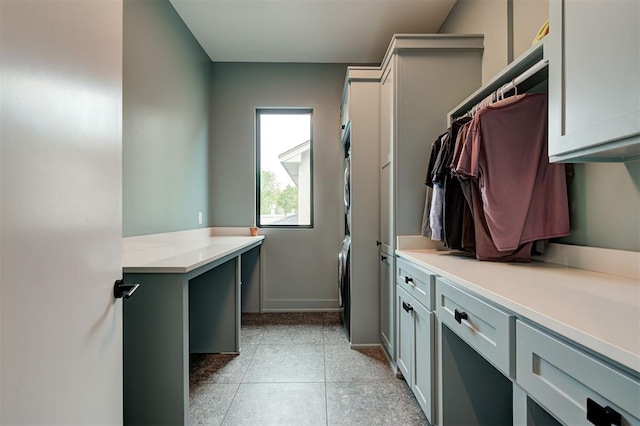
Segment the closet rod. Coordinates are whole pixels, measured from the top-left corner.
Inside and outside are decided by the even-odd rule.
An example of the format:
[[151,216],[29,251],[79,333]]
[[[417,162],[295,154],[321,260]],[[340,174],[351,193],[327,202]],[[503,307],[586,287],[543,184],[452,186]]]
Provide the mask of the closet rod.
[[548,66],[549,60],[547,59],[542,59],[510,82],[507,83],[498,90],[505,92],[512,90],[519,84],[525,81],[539,71],[543,69]]
[[514,89],[519,85],[538,72],[548,66],[548,59],[542,59],[534,64],[519,75],[498,88],[490,94],[471,107],[464,116],[472,116],[484,107],[493,103],[506,93]]

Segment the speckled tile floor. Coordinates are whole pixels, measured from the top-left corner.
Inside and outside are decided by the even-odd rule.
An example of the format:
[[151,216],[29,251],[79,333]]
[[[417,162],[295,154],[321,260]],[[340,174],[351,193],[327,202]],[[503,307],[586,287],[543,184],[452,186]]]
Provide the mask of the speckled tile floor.
[[381,348],[356,350],[351,350],[338,313],[285,313],[281,314],[243,314],[241,332],[241,353],[237,355],[192,355],[190,377],[190,416],[192,425],[250,425],[254,426],[275,425],[427,425],[426,418],[405,382],[395,377]]

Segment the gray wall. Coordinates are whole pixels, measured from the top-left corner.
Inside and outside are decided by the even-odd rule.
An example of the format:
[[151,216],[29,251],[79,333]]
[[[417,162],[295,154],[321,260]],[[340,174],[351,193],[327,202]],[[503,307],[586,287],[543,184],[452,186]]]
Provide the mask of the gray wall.
[[[557,240],[562,243],[633,251],[640,251],[640,162],[624,164],[607,163],[589,164],[579,164],[575,166],[575,177],[569,189],[571,226],[571,236]],[[509,49],[513,48],[514,58],[528,49],[538,30],[548,18],[548,2],[537,0],[458,0],[439,32],[446,33],[485,33],[485,53],[483,59],[483,81],[487,81],[508,64]]]
[[439,33],[462,34],[484,34],[484,47],[482,77],[483,82],[490,80],[494,75],[508,64],[510,51],[509,45],[510,41],[508,24],[509,0],[458,0],[440,29]]
[[267,236],[262,251],[265,258],[263,297],[265,310],[293,310],[337,308],[337,258],[342,236],[342,166],[339,110],[346,66],[333,64],[214,63],[212,72],[213,78],[211,122],[210,171],[210,226],[250,226],[254,224],[255,210],[255,109],[259,107],[309,107],[313,109],[314,229],[262,229],[261,233]]
[[[123,15],[123,92],[123,236],[130,236],[184,230],[206,226],[208,210],[208,151],[209,131],[208,118],[211,62],[168,1],[164,0],[151,1],[125,0]],[[198,225],[198,212],[204,212],[203,225]]]

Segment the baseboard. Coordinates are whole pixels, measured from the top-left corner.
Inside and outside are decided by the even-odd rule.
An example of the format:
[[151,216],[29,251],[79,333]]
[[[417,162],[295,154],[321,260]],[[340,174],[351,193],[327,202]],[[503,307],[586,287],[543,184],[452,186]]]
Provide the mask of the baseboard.
[[[370,344],[350,344],[350,348],[353,349],[371,349],[380,348],[383,346],[379,343],[375,343]],[[383,351],[384,353],[384,348]]]
[[338,299],[263,299],[262,310],[264,312],[339,312]]

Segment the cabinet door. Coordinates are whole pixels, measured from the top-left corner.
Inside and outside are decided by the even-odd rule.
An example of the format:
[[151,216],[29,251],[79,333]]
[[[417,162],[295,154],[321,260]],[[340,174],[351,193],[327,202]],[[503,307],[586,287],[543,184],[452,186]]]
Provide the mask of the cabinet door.
[[402,373],[409,387],[413,389],[413,382],[412,367],[414,347],[414,325],[413,312],[415,303],[413,298],[406,293],[402,288],[396,287],[398,305],[396,306],[397,312],[397,357],[396,362],[399,369]]
[[434,407],[433,399],[435,386],[434,379],[435,378],[433,357],[434,351],[434,313],[429,311],[419,303],[414,306],[414,347],[413,384],[412,389],[416,398],[430,422],[433,423],[435,420],[433,407]]
[[380,168],[392,161],[393,132],[394,130],[393,120],[394,108],[393,102],[394,96],[394,71],[393,66],[394,58],[392,58],[389,63],[387,68],[383,74],[381,87],[380,110]]
[[640,146],[640,24],[640,2],[636,0],[551,0],[550,5],[550,29],[549,39],[545,44],[545,53],[549,59],[549,153],[551,157],[560,156],[559,160],[589,155],[592,160],[637,154]]
[[393,207],[393,167],[392,163],[389,163],[380,170],[380,233],[381,249],[388,253],[393,253],[395,244],[393,236],[394,230]]
[[383,252],[379,252],[379,274],[380,296],[381,340],[385,350],[392,361],[395,361],[394,333],[395,321],[395,283],[393,280],[393,257]]

